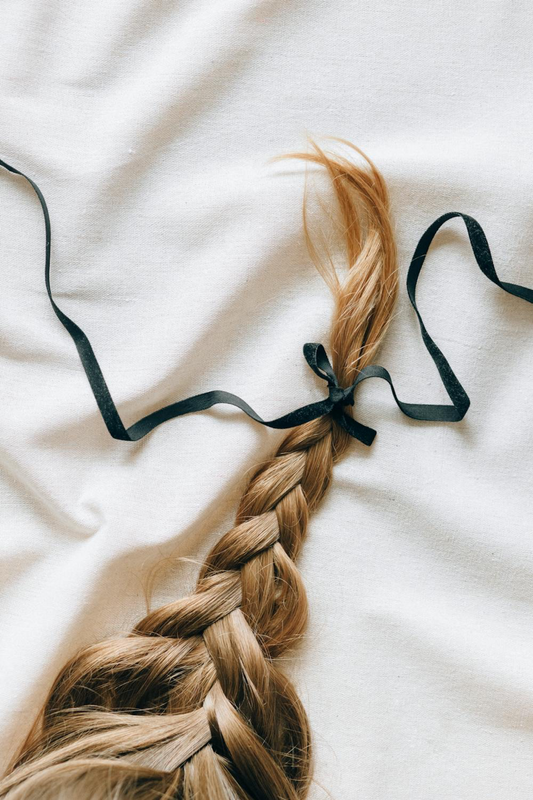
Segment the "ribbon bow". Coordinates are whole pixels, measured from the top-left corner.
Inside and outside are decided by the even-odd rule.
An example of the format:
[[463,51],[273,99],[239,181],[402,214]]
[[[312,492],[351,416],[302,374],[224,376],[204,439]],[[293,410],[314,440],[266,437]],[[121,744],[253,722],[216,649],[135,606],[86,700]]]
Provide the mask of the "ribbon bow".
[[375,430],[362,424],[346,413],[344,409],[346,405],[354,406],[354,389],[363,378],[359,377],[364,373],[363,369],[354,383],[346,388],[341,387],[322,344],[316,343],[305,343],[303,350],[304,356],[307,362],[316,375],[327,381],[329,390],[328,398],[315,405],[319,409],[318,417],[330,413],[337,423],[353,437],[368,446],[372,444],[376,434]]

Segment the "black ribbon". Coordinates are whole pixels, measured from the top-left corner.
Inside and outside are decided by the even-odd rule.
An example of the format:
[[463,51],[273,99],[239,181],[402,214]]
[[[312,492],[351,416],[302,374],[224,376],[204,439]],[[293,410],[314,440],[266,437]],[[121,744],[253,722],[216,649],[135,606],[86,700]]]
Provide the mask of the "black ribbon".
[[460,217],[465,223],[474,255],[480,270],[494,283],[505,291],[533,304],[533,290],[522,286],[501,281],[497,275],[484,231],[475,219],[459,212],[450,212],[443,215],[430,225],[419,241],[408,270],[406,286],[409,298],[417,316],[424,344],[436,366],[452,405],[407,403],[399,400],[389,371],[378,365],[370,365],[362,369],[351,386],[344,388],[340,386],[323,346],[317,343],[305,343],[303,350],[307,362],[315,374],[327,382],[329,390],[328,398],[304,406],[273,420],[265,420],[239,396],[220,390],[205,392],[165,406],[145,416],[128,428],[123,424],[89,340],[81,328],[60,309],[53,298],[50,281],[51,241],[50,217],[45,199],[37,184],[25,174],[0,159],[0,166],[26,179],[37,194],[44,216],[46,237],[45,250],[45,282],[48,295],[55,314],[73,339],[102,417],[111,436],[118,440],[137,441],[165,421],[187,414],[208,409],[217,404],[226,404],[236,406],[257,422],[268,427],[282,429],[295,427],[330,413],[343,429],[367,446],[371,445],[376,434],[375,430],[357,421],[344,410],[354,404],[354,391],[361,382],[369,378],[381,378],[389,384],[395,401],[402,412],[411,418],[423,421],[454,422],[463,419],[470,405],[469,398],[445,357],[428,333],[416,304],[416,285],[425,259],[434,237],[443,224],[455,217]]

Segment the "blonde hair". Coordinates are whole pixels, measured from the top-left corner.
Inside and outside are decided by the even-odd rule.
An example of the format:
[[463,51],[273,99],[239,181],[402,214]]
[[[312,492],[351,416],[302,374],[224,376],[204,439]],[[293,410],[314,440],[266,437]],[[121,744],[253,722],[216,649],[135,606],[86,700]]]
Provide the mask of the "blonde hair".
[[[303,633],[307,616],[306,595],[295,562],[306,532],[309,513],[317,506],[329,485],[334,462],[342,456],[351,438],[329,415],[289,431],[275,455],[257,471],[244,492],[233,528],[214,546],[201,569],[194,594],[147,613],[129,636],[88,646],[70,660],[58,676],[30,734],[0,785],[0,797],[12,800],[199,800],[296,800],[306,797],[311,779],[311,750],[308,720],[294,689],[275,662]],[[305,226],[310,252],[333,292],[335,301],[329,348],[340,386],[351,385],[358,371],[373,360],[391,318],[397,287],[396,257],[386,185],[378,170],[357,147],[344,143],[365,158],[362,166],[313,144],[310,152],[291,155],[325,168],[335,190],[349,269],[342,280],[332,266],[321,261]]]

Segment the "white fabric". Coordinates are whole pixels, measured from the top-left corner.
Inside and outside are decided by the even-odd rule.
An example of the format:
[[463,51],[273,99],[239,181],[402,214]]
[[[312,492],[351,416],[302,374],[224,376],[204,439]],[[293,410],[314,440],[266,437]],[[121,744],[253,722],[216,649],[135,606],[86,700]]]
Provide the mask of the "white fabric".
[[[268,163],[270,157],[306,146],[305,134],[344,136],[365,149],[389,182],[400,255],[402,294],[380,361],[392,371],[403,400],[435,402],[447,399],[422,344],[402,285],[417,238],[435,217],[453,208],[471,214],[485,227],[501,278],[533,286],[531,214],[531,13],[526,0],[369,2],[209,0],[100,0],[91,4],[61,0],[6,0],[0,10],[1,157],[30,174],[46,193],[53,223],[53,282],[58,303],[87,331],[126,424],[163,404],[213,387],[235,392],[271,418],[325,393],[300,354],[304,341],[326,341],[332,302],[305,251],[300,217],[305,167],[299,162]],[[317,781],[311,796],[371,800],[527,800],[533,785],[533,554],[531,539],[533,456],[532,308],[491,285],[475,267],[463,226],[455,221],[440,235],[420,281],[420,304],[429,328],[471,394],[472,408],[461,425],[413,423],[399,414],[383,382],[366,382],[357,395],[358,416],[380,431],[370,451],[355,442],[335,471],[332,489],[312,521],[300,563],[310,599],[311,621],[307,638],[285,661],[310,714],[314,735]],[[273,452],[283,433],[263,429],[237,412],[222,408],[165,424],[136,445],[112,440],[104,428],[72,342],[51,311],[43,284],[44,228],[38,201],[24,180],[0,174],[1,333],[1,597],[0,601],[2,764],[21,740],[59,667],[81,646],[127,630],[145,612],[144,588],[152,575],[156,604],[189,592],[204,553],[229,526],[250,469]],[[333,199],[325,181],[314,180],[327,205]]]

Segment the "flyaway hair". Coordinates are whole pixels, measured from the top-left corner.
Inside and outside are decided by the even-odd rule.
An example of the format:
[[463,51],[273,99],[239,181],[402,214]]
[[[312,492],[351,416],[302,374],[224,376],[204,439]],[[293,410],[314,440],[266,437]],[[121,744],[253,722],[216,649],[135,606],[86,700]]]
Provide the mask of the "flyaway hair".
[[[243,494],[233,528],[213,547],[202,567],[194,593],[147,614],[127,637],[104,641],[82,649],[61,671],[31,732],[0,785],[0,798],[11,800],[300,800],[307,796],[312,774],[310,734],[306,714],[292,686],[275,662],[303,634],[307,617],[306,594],[295,562],[305,537],[309,516],[329,486],[333,466],[352,440],[330,415],[296,427],[286,435],[275,455],[258,469]],[[397,265],[386,184],[375,166],[355,147],[344,141],[355,161],[326,151],[313,143],[310,152],[291,155],[326,169],[337,199],[348,269],[341,277],[330,263],[323,263],[306,230],[310,251],[335,296],[335,304],[329,343],[333,368],[341,386],[351,385],[360,370],[372,362],[390,321],[397,289]]]

